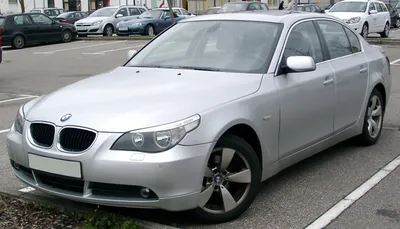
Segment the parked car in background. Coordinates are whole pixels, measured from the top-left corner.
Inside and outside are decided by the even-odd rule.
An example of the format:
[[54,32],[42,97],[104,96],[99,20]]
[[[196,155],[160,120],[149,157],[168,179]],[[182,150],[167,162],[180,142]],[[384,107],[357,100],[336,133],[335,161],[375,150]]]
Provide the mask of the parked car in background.
[[54,18],[64,12],[65,12],[64,9],[56,8],[36,8],[29,11],[32,13],[41,13],[46,15],[50,17],[50,18]]
[[84,12],[76,11],[68,11],[70,12],[65,12],[61,14],[56,17],[55,16],[55,20],[59,21],[60,22],[66,23],[73,24],[77,21],[87,17],[89,15]]
[[[172,9],[174,13],[175,13],[179,16],[184,17],[188,17],[195,16],[195,15],[187,11],[186,9],[178,7],[173,7]],[[162,7],[162,9],[170,9],[167,7]]]
[[[171,25],[172,25],[172,21],[170,15],[170,10],[162,8],[155,9],[149,10],[139,16],[138,18],[126,21],[122,21],[117,24],[116,29],[116,35],[123,36],[135,34],[148,35],[152,36],[161,32]],[[185,18],[174,13],[175,20],[178,21]]]
[[209,14],[216,14],[221,7],[211,7],[207,9],[204,14],[208,15]]
[[0,15],[0,63],[2,63],[2,36],[4,29],[4,27],[5,17],[4,17]]
[[96,35],[111,36],[114,34],[116,26],[118,22],[131,19],[136,18],[141,14],[148,10],[142,6],[108,6],[100,9],[91,14],[87,17],[76,22],[74,24],[78,32],[78,36],[83,37],[90,35]]
[[25,13],[23,14],[12,14],[4,16],[2,39],[3,41],[3,46],[11,46],[18,49],[23,47],[28,44],[32,44],[41,43],[62,41],[63,42],[69,42],[76,38],[77,33],[75,27],[70,24],[58,22],[52,19],[46,15],[41,13]]
[[396,28],[400,28],[400,9],[397,9],[392,6],[393,5],[387,4],[386,5],[387,9],[388,8],[390,15],[391,21],[391,25]]
[[297,7],[297,11],[313,12],[320,13],[324,13],[324,10],[319,7],[318,5],[314,4],[299,4]]
[[329,5],[323,8],[323,9],[325,13],[328,12],[329,12],[330,8],[334,5]]
[[265,10],[269,10],[269,9],[266,3],[254,1],[247,1],[245,2],[230,2],[223,5],[218,11],[218,13],[238,12],[243,11],[252,11]]
[[327,14],[334,16],[342,20],[348,24],[352,28],[359,33],[364,37],[371,33],[379,33],[383,37],[388,37],[390,28],[390,15],[388,10],[383,2],[374,0],[344,0],[339,2],[338,2],[331,8]]
[[24,183],[46,193],[81,202],[133,208],[151,208],[194,213],[201,223],[230,221],[236,218],[246,211],[255,199],[264,181],[290,166],[350,138],[358,144],[370,146],[379,142],[392,84],[389,59],[382,52],[382,47],[372,46],[345,23],[333,17],[320,14],[272,10],[266,13],[231,13],[189,18],[176,23],[137,52],[132,49],[125,64],[105,73],[85,79],[29,101],[19,108],[14,122],[6,136],[6,145],[13,174]]

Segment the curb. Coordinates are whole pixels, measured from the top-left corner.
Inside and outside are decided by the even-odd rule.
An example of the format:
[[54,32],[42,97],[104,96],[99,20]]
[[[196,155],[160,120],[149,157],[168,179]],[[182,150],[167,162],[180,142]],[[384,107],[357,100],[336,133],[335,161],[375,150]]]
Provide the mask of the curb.
[[373,38],[367,38],[366,41],[371,44],[380,45],[400,45],[400,39],[389,39]]
[[[23,201],[39,202],[51,205],[60,209],[70,209],[68,210],[84,213],[97,209],[92,205],[76,202],[70,202],[66,200],[52,200],[49,198],[42,196],[34,195],[27,193],[22,193],[19,195],[14,194],[0,191],[0,196],[3,196],[17,198]],[[143,229],[179,229],[181,228],[151,222],[134,218],[131,219],[138,222]]]

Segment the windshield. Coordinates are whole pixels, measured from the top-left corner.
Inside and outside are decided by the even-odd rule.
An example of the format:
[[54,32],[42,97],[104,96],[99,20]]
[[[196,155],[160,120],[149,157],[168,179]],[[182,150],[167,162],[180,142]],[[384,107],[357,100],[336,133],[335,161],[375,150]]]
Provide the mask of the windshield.
[[172,27],[157,38],[142,50],[132,59],[125,66],[134,67],[170,68],[179,69],[189,69],[211,71],[239,72],[250,73],[262,73],[266,71],[280,35],[282,24],[263,22],[235,21],[200,21],[196,22],[181,22]]
[[206,14],[216,14],[219,9],[220,8],[211,8],[213,9],[208,9],[206,12]]
[[398,2],[395,7],[396,9],[400,9],[400,2]]
[[68,12],[67,13],[63,13],[57,16],[56,18],[66,18],[72,13]]
[[100,9],[94,12],[90,15],[88,16],[91,17],[108,17],[112,16],[117,9],[118,8],[104,8]]
[[237,3],[228,3],[221,7],[222,8],[218,11],[221,12],[230,12],[243,11],[247,9],[247,4]]
[[146,11],[139,16],[139,18],[159,18],[163,12],[162,10],[148,10],[150,11]]
[[367,7],[367,3],[365,2],[338,2],[331,8],[329,12],[365,12]]

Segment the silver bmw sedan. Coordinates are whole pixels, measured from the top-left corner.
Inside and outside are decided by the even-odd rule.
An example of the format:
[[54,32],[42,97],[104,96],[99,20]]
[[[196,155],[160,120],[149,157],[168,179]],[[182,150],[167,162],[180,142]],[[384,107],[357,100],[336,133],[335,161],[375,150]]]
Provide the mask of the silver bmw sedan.
[[344,23],[333,17],[320,14],[270,11],[200,16],[183,20],[169,28],[138,51],[131,51],[127,63],[111,71],[75,83],[33,100],[22,106],[7,137],[8,152],[15,175],[26,184],[50,194],[79,201],[102,205],[142,208],[157,208],[172,211],[190,210],[205,221],[220,222],[231,220],[243,213],[252,203],[263,181],[287,167],[346,139],[352,138],[357,144],[372,145],[378,141],[391,88],[390,64],[382,49],[377,46],[372,46]]

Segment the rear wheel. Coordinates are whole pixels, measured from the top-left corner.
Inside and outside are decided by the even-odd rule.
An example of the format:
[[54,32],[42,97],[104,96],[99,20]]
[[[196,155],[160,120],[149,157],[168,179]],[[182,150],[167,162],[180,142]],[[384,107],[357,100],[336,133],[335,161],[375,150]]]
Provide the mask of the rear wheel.
[[356,137],[356,139],[359,144],[367,146],[375,144],[378,140],[380,136],[382,128],[385,108],[384,102],[381,93],[376,89],[374,89],[371,94],[369,100],[366,111],[364,121],[362,134]]
[[246,211],[256,196],[261,185],[261,168],[260,163],[256,154],[252,147],[244,140],[233,135],[226,135],[219,140],[211,154],[205,172],[199,202],[199,206],[195,211],[196,215],[204,221],[215,223],[231,220],[239,216]]
[[380,33],[380,36],[386,38],[390,35],[389,34],[390,28],[389,23],[386,23],[384,29],[384,31]]
[[18,49],[23,48],[25,45],[25,39],[22,35],[18,35],[14,37],[12,41],[12,47]]

